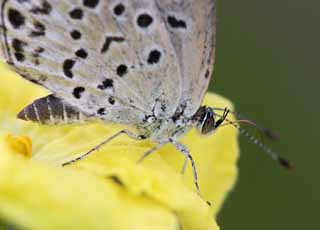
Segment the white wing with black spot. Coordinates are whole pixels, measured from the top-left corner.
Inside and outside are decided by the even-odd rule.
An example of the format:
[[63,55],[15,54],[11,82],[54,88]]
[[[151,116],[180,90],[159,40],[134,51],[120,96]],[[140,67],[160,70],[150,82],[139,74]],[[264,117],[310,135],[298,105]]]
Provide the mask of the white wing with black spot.
[[170,37],[179,61],[180,70],[182,75],[182,94],[180,100],[180,110],[183,110],[185,115],[190,118],[197,110],[200,106],[209,83],[213,70],[215,50],[216,11],[216,0],[156,0],[164,21],[166,22],[167,28],[170,33]]
[[154,0],[51,0],[0,0],[1,6],[1,53],[14,70],[27,79],[47,88],[56,96],[88,116],[96,116],[108,121],[130,124],[140,123],[148,115],[153,113],[170,118],[178,106],[181,93],[181,80],[180,66],[172,38],[168,30],[158,6]]

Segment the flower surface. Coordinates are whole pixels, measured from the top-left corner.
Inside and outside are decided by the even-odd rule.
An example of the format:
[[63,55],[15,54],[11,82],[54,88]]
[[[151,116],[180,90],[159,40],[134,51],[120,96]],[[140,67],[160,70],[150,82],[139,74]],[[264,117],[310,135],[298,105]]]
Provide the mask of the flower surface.
[[[231,126],[220,127],[212,136],[202,137],[194,129],[181,140],[189,149],[196,163],[201,191],[204,199],[198,196],[194,187],[192,171],[189,164],[184,175],[179,174],[183,163],[183,155],[170,145],[165,146],[145,159],[141,164],[135,163],[146,150],[150,149],[155,144],[147,140],[136,141],[124,136],[117,138],[83,160],[67,167],[61,167],[62,163],[81,155],[111,135],[124,128],[122,125],[93,122],[69,125],[49,126],[18,120],[15,115],[25,106],[37,98],[50,94],[46,90],[23,79],[7,69],[4,64],[0,64],[1,83],[0,88],[0,224],[33,229],[55,229],[59,228],[88,229],[219,229],[214,219],[228,193],[234,185],[237,175],[236,164],[239,152],[237,139],[238,131]],[[209,92],[204,99],[204,104],[215,107],[227,107],[232,109],[232,103],[220,96]],[[205,201],[212,203],[210,207]]]

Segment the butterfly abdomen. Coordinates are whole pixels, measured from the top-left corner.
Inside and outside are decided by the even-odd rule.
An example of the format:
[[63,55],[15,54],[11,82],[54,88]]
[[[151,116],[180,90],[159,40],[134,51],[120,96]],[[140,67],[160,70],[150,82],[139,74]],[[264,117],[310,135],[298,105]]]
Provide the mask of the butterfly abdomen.
[[34,102],[26,106],[23,110],[18,113],[17,117],[22,120],[31,121],[43,124],[64,124],[71,123],[82,120],[85,120],[83,114],[71,106],[64,103],[65,102],[58,98],[53,95],[48,95],[48,96],[35,100]]

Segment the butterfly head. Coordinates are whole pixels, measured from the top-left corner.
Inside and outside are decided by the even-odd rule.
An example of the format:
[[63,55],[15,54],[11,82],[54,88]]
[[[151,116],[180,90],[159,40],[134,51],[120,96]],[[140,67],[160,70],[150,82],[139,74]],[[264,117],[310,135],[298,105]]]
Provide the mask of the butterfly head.
[[201,106],[193,117],[193,121],[195,122],[195,125],[199,131],[202,135],[209,135],[213,133],[223,122],[227,116],[228,114],[228,110],[225,110],[224,114],[217,119],[217,115],[213,110],[211,107]]

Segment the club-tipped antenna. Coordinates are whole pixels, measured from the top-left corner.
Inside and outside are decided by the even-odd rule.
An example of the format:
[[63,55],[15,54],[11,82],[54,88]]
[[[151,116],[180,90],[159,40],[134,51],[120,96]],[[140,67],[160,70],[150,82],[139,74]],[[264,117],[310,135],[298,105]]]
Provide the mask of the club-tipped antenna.
[[[282,157],[258,139],[248,131],[244,128],[243,128],[239,126],[237,119],[236,121],[232,121],[226,118],[223,120],[237,129],[239,130],[240,134],[241,134],[246,137],[249,141],[250,142],[256,145],[260,148],[268,155],[274,160],[279,163],[279,165],[288,170],[292,170],[294,168],[292,164],[286,159]],[[251,124],[260,130],[259,126],[255,126],[255,123],[253,122],[248,123],[247,120],[239,120],[239,122],[245,122],[249,124]],[[222,115],[216,114],[217,116],[222,117],[224,116]]]
[[[278,140],[279,138],[279,134],[273,131],[268,128],[262,126],[253,121],[242,114],[236,111],[229,110],[229,112],[235,115],[239,121],[245,121],[247,122],[243,122],[254,126],[265,136],[272,140]],[[213,110],[219,111],[223,111],[226,109],[222,108],[213,108]]]

